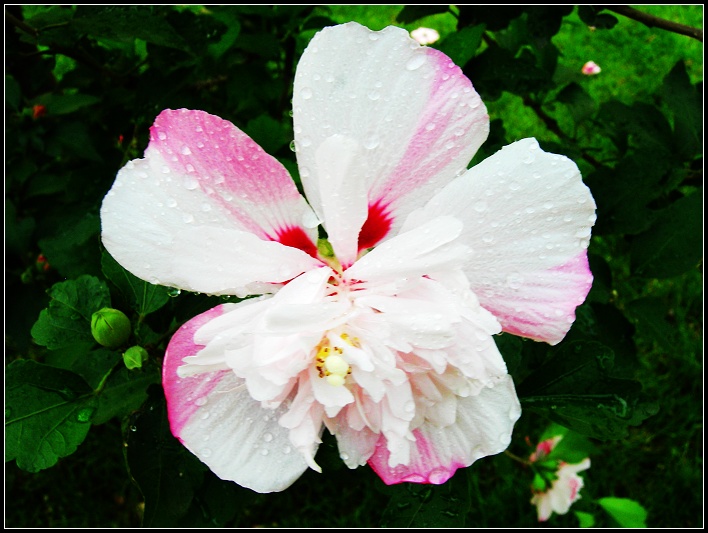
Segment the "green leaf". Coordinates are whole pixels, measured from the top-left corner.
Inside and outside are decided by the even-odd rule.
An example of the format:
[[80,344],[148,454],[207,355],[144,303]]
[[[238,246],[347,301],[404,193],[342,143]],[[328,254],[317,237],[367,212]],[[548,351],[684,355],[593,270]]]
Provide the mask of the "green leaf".
[[456,32],[451,34],[440,43],[439,50],[446,54],[457,65],[461,67],[474,57],[482,39],[485,29],[484,25],[466,27]]
[[156,387],[150,390],[148,400],[140,411],[132,417],[126,436],[126,458],[130,474],[140,489],[145,499],[144,527],[174,527],[180,518],[187,512],[193,499],[195,491],[202,483],[206,466],[194,456],[171,434],[166,414],[166,404],[160,388]]
[[702,194],[696,193],[678,200],[665,209],[659,212],[651,226],[632,241],[630,252],[632,270],[636,275],[653,278],[663,278],[675,276],[697,267],[701,260],[703,244]]
[[442,485],[428,485],[406,484],[398,485],[388,488],[385,492],[391,492],[392,496],[384,512],[382,519],[382,527],[391,528],[419,528],[434,527],[438,528],[447,527],[453,528],[469,526],[466,522],[467,516],[471,506],[470,492],[467,485],[467,478],[463,469]]
[[655,406],[645,400],[641,392],[641,385],[637,381],[612,377],[614,354],[610,348],[600,343],[591,341],[578,341],[565,344],[556,351],[552,358],[534,372],[516,388],[523,408],[531,409],[544,414],[551,420],[581,434],[604,440],[620,438],[626,434],[628,425],[636,425],[656,412]]
[[702,95],[697,86],[691,85],[684,62],[680,60],[664,79],[662,90],[662,97],[673,113],[674,117],[674,146],[684,160],[689,161],[701,155],[703,146],[702,137]]
[[610,29],[618,23],[618,19],[612,15],[608,14],[600,13],[604,8],[601,6],[581,5],[578,9],[578,15],[583,22],[589,26],[598,29]]
[[606,497],[595,500],[621,527],[630,528],[647,528],[646,521],[648,513],[639,503],[633,500],[625,498]]
[[574,511],[575,516],[578,518],[579,523],[579,527],[584,528],[592,528],[595,524],[595,519],[593,514],[578,511]]
[[107,7],[87,6],[82,6],[77,12],[72,24],[76,31],[84,33],[95,38],[132,42],[137,38],[153,44],[185,51],[189,51],[188,45],[180,35],[167,21],[159,11],[153,12],[153,7],[143,6],[111,6]]
[[627,303],[624,308],[626,315],[635,323],[638,334],[643,338],[655,341],[667,354],[674,351],[679,342],[679,333],[675,323],[670,323],[667,318],[671,312],[666,303],[663,299],[652,297],[644,297]]
[[16,360],[6,368],[5,461],[16,459],[18,467],[33,473],[51,467],[61,458],[74,453],[88,433],[96,406],[96,399],[90,386],[78,375],[70,371],[45,365],[29,360]]
[[254,119],[249,121],[243,131],[247,134],[263,148],[267,153],[272,154],[276,153],[279,149],[289,143],[290,137],[286,135],[282,124],[267,114],[262,114]]
[[656,213],[647,205],[662,194],[661,182],[669,168],[669,161],[656,156],[653,151],[643,149],[627,155],[612,169],[602,167],[587,177],[586,182],[592,191],[597,204],[597,223],[593,232],[599,235],[622,233],[636,234],[646,230],[652,223]]
[[50,94],[42,95],[38,100],[38,103],[45,105],[47,109],[48,114],[53,115],[63,115],[72,113],[84,107],[93,105],[101,101],[99,97],[83,94]]
[[102,270],[107,279],[116,286],[126,300],[129,306],[133,309],[141,316],[145,316],[163,307],[169,299],[168,288],[161,286],[151,284],[138,278],[123,268],[109,253],[104,251],[101,261]]
[[132,371],[122,366],[115,369],[106,380],[99,394],[97,410],[93,419],[93,424],[102,424],[114,417],[125,417],[140,407],[147,400],[147,390],[150,385],[160,383],[160,372],[158,366],[146,362],[140,370]]
[[100,220],[97,215],[89,213],[69,223],[54,235],[39,240],[39,246],[51,265],[67,278],[89,273],[93,274],[93,264],[97,263],[97,253],[98,237],[100,230]]
[[396,17],[396,21],[403,24],[408,24],[414,22],[419,19],[429,16],[443,13],[447,13],[450,9],[448,5],[406,5]]
[[5,101],[6,105],[15,111],[18,111],[21,103],[21,87],[14,77],[6,74],[5,79]]
[[48,308],[41,312],[38,320],[31,329],[32,336],[37,343],[53,350],[87,342],[93,344],[95,342],[91,333],[91,315],[97,310],[110,305],[110,296],[107,286],[100,280],[92,276],[85,275],[73,280],[57,283],[48,292],[51,299]]
[[597,107],[595,102],[591,96],[578,84],[574,82],[565,86],[556,97],[556,100],[566,105],[576,125],[582,122],[594,114]]

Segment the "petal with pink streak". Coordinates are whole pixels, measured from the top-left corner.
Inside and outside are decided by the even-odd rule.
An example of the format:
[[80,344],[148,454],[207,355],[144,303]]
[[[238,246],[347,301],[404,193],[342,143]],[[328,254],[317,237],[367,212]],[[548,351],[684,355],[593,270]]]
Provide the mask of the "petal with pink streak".
[[236,294],[241,296],[275,291],[280,284],[321,263],[315,257],[314,234],[299,223],[310,208],[299,194],[284,168],[230,123],[202,112],[182,110],[162,112],[153,127],[152,139],[144,158],[129,162],[119,173],[101,208],[102,240],[110,254],[129,271],[148,282],[212,294]]
[[[369,216],[361,228],[359,249],[371,247],[387,236],[395,234],[406,214],[432,196],[433,192],[463,170],[488,135],[488,116],[485,108],[470,82],[450,59],[438,51],[420,46],[403,29],[391,27],[375,33],[355,22],[324,29],[313,38],[298,64],[293,95],[295,143],[302,181],[308,199],[332,238],[328,212],[338,212],[331,204],[326,210],[324,203],[338,201],[322,194],[321,183],[325,179],[317,154],[333,135],[345,138],[360,162],[349,167],[353,170],[338,180],[363,180],[366,199],[356,198],[356,202],[367,202]],[[343,205],[353,200],[342,195],[338,200]],[[348,210],[359,215],[362,205],[354,209],[349,206]]]
[[178,377],[177,370],[185,357],[195,355],[203,346],[195,343],[194,336],[197,330],[223,313],[222,305],[196,317],[181,327],[173,337],[168,346],[163,367],[163,385],[167,399],[168,415],[173,434],[221,479],[233,481],[256,492],[267,493],[286,489],[308,468],[305,460],[290,442],[288,430],[278,424],[278,419],[288,409],[285,405],[275,410],[265,409],[250,397],[242,381],[229,370],[214,371],[182,378]]
[[554,344],[560,342],[574,321],[576,307],[584,301],[592,282],[587,260],[587,248],[595,219],[595,203],[589,190],[584,184],[577,166],[567,157],[543,152],[535,139],[524,139],[509,145],[449,184],[433,197],[423,210],[413,213],[405,224],[414,226],[442,214],[455,216],[464,222],[464,229],[460,238],[473,249],[465,268],[471,287],[482,305],[497,317],[506,331]]
[[151,137],[148,152],[157,152],[162,156],[171,173],[182,177],[182,185],[188,189],[193,186],[226,211],[246,230],[264,239],[278,240],[280,235],[297,228],[316,241],[316,232],[303,226],[302,219],[311,211],[284,166],[271,156],[242,131],[228,121],[202,111],[180,110],[164,110],[156,119],[151,129]]
[[441,484],[450,478],[458,468],[469,466],[478,459],[499,453],[508,447],[514,424],[520,415],[520,405],[510,376],[506,376],[493,387],[483,389],[478,395],[463,398],[459,397],[457,403],[457,421],[446,427],[436,427],[428,421],[413,432],[416,439],[415,445],[411,451],[411,460],[407,465],[389,466],[389,455],[385,437],[380,437],[374,454],[368,463],[387,485],[405,482]]

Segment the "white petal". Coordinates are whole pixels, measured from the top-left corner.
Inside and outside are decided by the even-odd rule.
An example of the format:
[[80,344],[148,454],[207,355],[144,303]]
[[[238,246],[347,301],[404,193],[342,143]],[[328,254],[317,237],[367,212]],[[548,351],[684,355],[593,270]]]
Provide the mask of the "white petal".
[[270,284],[283,282],[320,263],[315,258],[315,232],[302,224],[303,217],[311,211],[282,165],[264,152],[242,132],[226,121],[199,111],[166,110],[156,120],[145,158],[129,162],[119,173],[101,208],[102,240],[110,254],[129,271],[148,282],[214,294],[253,294],[275,289]]
[[520,415],[520,407],[510,375],[505,378],[492,388],[485,388],[478,395],[458,399],[457,403],[458,409],[456,423],[443,427],[438,427],[430,423],[426,423],[414,432],[416,442],[412,449],[410,462],[393,467],[389,466],[389,454],[385,439],[380,439],[375,453],[368,462],[387,485],[408,481],[422,483],[442,484],[451,477],[458,468],[469,466],[479,458],[495,454],[504,450],[509,444],[514,423]]
[[488,118],[485,108],[470,82],[448,57],[436,50],[422,47],[400,28],[390,27],[375,33],[354,22],[324,29],[311,40],[297,67],[293,98],[295,142],[302,181],[308,199],[330,233],[330,219],[323,206],[326,201],[317,155],[332,136],[342,136],[357,146],[358,172],[348,172],[346,178],[359,180],[368,195],[371,223],[362,230],[360,248],[369,248],[387,235],[394,235],[408,212],[421,205],[433,192],[463,170],[488,134]]
[[574,309],[584,301],[591,284],[592,277],[587,267],[587,247],[595,217],[595,203],[575,164],[565,157],[543,152],[534,139],[524,139],[506,147],[447,186],[426,205],[425,209],[413,214],[407,224],[415,225],[443,214],[450,214],[465,222],[461,239],[473,249],[465,268],[472,289],[479,298],[481,304],[497,317],[506,331],[553,343],[560,342],[574,320]]
[[289,431],[278,424],[277,419],[285,407],[277,410],[264,409],[250,397],[241,380],[230,371],[205,373],[183,378],[179,377],[177,371],[184,357],[193,355],[203,347],[195,343],[194,334],[203,324],[219,316],[223,310],[218,307],[193,319],[177,331],[168,346],[163,367],[163,380],[171,429],[174,435],[221,479],[230,480],[255,491],[264,493],[283,490],[292,484],[308,466],[305,460],[294,448],[290,441]]

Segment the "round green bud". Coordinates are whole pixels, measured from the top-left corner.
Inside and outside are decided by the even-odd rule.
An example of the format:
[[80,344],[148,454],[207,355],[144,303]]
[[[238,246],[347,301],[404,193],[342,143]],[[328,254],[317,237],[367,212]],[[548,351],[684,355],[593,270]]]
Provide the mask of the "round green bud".
[[123,353],[123,358],[125,366],[130,370],[141,368],[143,363],[148,360],[148,353],[142,346],[138,346],[131,347]]
[[91,325],[91,331],[94,338],[99,344],[108,348],[117,348],[127,341],[131,332],[131,323],[127,316],[122,312],[118,310],[110,308],[104,308],[92,314]]

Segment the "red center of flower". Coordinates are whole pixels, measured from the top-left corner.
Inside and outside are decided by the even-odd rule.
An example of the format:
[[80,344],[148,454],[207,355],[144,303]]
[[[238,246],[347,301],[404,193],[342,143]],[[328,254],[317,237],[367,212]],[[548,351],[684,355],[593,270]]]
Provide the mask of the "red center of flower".
[[278,231],[277,236],[274,240],[288,246],[300,249],[304,251],[313,257],[317,258],[318,254],[317,247],[302,229],[298,227],[290,227]]
[[388,205],[383,205],[380,200],[369,206],[369,211],[367,219],[360,230],[358,250],[360,252],[365,249],[372,248],[386,236],[390,229],[392,224],[392,219],[388,210]]

